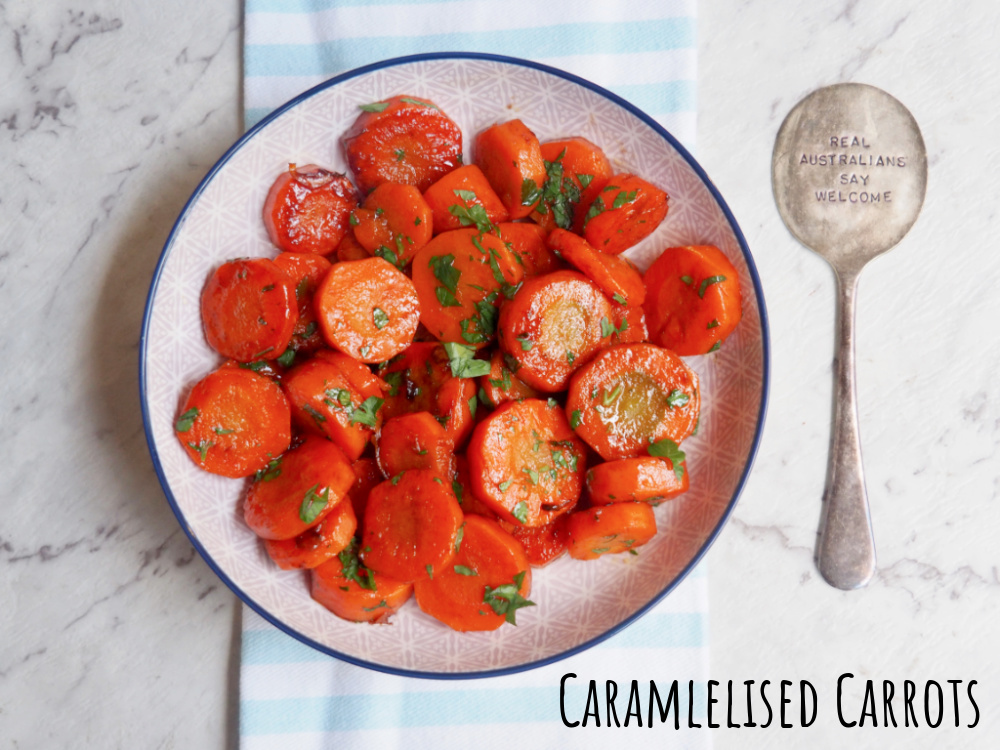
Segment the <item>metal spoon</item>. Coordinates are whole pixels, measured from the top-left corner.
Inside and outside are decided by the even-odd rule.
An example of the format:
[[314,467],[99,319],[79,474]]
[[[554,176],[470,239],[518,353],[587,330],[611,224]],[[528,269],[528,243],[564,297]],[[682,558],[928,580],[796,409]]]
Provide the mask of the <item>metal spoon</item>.
[[882,90],[865,84],[845,83],[819,89],[800,101],[788,114],[777,135],[772,161],[773,189],[780,214],[790,231],[800,242],[828,260],[838,280],[838,325],[834,419],[827,483],[816,551],[816,564],[826,581],[839,589],[853,589],[865,586],[875,572],[875,549],[863,470],[856,401],[854,345],[855,298],[860,273],[869,260],[895,246],[911,228],[921,209],[926,189],[927,167],[925,146],[914,118],[900,102]]

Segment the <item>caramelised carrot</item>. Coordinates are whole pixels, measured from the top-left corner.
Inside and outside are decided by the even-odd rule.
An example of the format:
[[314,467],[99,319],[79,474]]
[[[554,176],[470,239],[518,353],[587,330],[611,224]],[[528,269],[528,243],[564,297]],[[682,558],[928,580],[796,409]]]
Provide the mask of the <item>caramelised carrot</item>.
[[607,296],[620,305],[631,306],[641,306],[646,296],[646,291],[642,277],[633,265],[627,259],[599,252],[592,247],[586,240],[564,229],[555,229],[547,236],[547,244],[565,260],[595,283]]
[[400,582],[365,568],[357,554],[357,541],[356,539],[333,559],[311,570],[311,597],[339,617],[354,622],[384,623],[408,600],[412,593],[413,587],[411,583]]
[[573,372],[609,342],[612,334],[610,303],[596,285],[579,273],[567,270],[536,277],[525,281],[515,298],[504,305],[499,316],[500,344],[504,352],[518,362],[517,377],[532,387],[544,392],[555,392],[565,389]]
[[480,168],[507,210],[511,220],[527,217],[541,198],[541,190],[547,176],[539,142],[533,133],[519,118],[494,125],[477,134],[475,143],[474,161]]
[[539,397],[539,392],[517,377],[514,372],[521,367],[517,360],[496,350],[491,357],[489,372],[479,378],[480,389],[479,393],[480,401],[491,407],[498,406],[504,402]]
[[503,521],[498,521],[500,526],[522,544],[531,567],[541,567],[556,559],[566,552],[568,541],[568,536],[566,522],[570,514],[564,514],[559,516],[552,522],[543,526],[535,527],[527,527]]
[[279,386],[267,377],[232,365],[222,367],[206,376],[193,387],[175,423],[175,434],[190,457],[202,468],[212,473],[234,478],[248,476],[267,466],[268,462],[288,449],[291,438],[291,414],[288,401]]
[[462,133],[458,126],[430,100],[411,96],[395,96],[387,100],[359,105],[362,113],[341,140],[349,164],[359,188],[366,194],[385,181],[415,186],[422,192],[446,173],[460,166],[462,159]]
[[277,540],[292,539],[318,523],[343,500],[355,480],[350,462],[332,442],[317,436],[307,436],[299,445],[283,454],[252,483],[246,496],[243,507],[246,523],[260,538]]
[[354,236],[353,232],[348,232],[338,245],[335,252],[330,259],[334,261],[341,261],[362,260],[373,256],[365,248],[360,245]]
[[320,329],[325,339],[332,347],[363,362],[372,363],[384,361],[401,352],[412,343],[420,317],[420,304],[413,282],[390,263],[380,258],[370,258],[363,260],[337,263],[327,274],[315,296],[315,306]]
[[424,198],[433,212],[433,230],[435,234],[450,230],[473,226],[482,231],[489,231],[496,224],[507,221],[508,212],[480,169],[474,165],[465,165],[447,174],[424,191]]
[[363,524],[363,560],[369,568],[401,581],[416,581],[430,578],[442,570],[454,557],[457,534],[463,520],[462,512],[450,484],[436,473],[428,470],[410,470],[397,475],[375,487],[370,491]]
[[277,540],[264,540],[265,548],[269,556],[279,568],[286,570],[315,568],[341,552],[353,539],[357,525],[356,517],[352,504],[346,499],[342,499],[320,522],[291,539]]
[[230,260],[217,268],[210,278],[201,295],[201,314],[204,333],[210,346],[224,356],[242,362],[258,359],[275,359],[284,353],[291,339],[298,316],[294,285],[288,275],[272,261],[264,258]]
[[741,320],[742,313],[740,288],[736,269],[724,254],[714,246],[669,247],[650,267],[645,276],[648,293],[644,306],[650,330],[650,340],[683,356],[703,354],[717,350]]
[[[325,345],[319,330],[313,303],[315,292],[331,267],[331,263],[323,256],[300,253],[280,253],[273,262],[287,273],[294,285],[296,299],[298,306],[298,318],[293,331],[290,347],[296,355],[310,354]],[[281,358],[283,365],[288,366],[294,358],[285,351]]]
[[357,531],[360,535],[361,527],[369,491],[383,481],[384,477],[374,458],[362,457],[352,463],[352,470],[355,476],[355,481],[348,493],[348,499],[352,505],[358,526]]
[[603,351],[576,372],[571,381],[566,406],[570,422],[577,434],[606,460],[644,456],[650,444],[666,439],[678,444],[692,433],[697,423],[700,405],[700,394],[697,375],[673,352],[650,344],[626,344],[612,347]]
[[300,167],[289,165],[289,169],[275,180],[266,199],[263,210],[263,220],[271,242],[282,251],[328,255],[334,251],[344,236],[349,233],[349,214],[358,204],[358,193],[346,176],[311,164]]
[[392,477],[406,470],[425,469],[435,472],[439,476],[450,481],[455,471],[454,444],[444,429],[431,413],[424,411],[397,416],[385,421],[378,435],[376,455],[380,469],[385,476]]
[[530,593],[531,575],[529,562],[520,543],[491,520],[478,516],[467,516],[462,529],[462,536],[456,543],[456,553],[451,563],[432,578],[414,582],[415,599],[422,610],[455,630],[463,632],[495,630],[506,622],[516,624],[516,610],[535,604],[526,598]]
[[561,260],[546,244],[547,231],[539,225],[529,222],[505,222],[497,225],[497,234],[508,246],[524,270],[524,278],[530,278],[565,268],[565,264]]
[[568,551],[571,557],[582,560],[593,560],[603,555],[632,551],[648,542],[656,533],[655,517],[651,506],[647,503],[623,502],[588,509],[572,513],[567,517]]
[[465,343],[480,348],[493,339],[496,330],[497,308],[501,300],[514,295],[524,272],[504,243],[494,235],[469,228],[446,232],[437,236],[421,250],[413,262],[412,275],[419,299],[421,320],[428,330],[441,341]]
[[475,428],[467,450],[472,487],[475,494],[504,520],[528,526],[540,526],[549,523],[573,506],[580,496],[586,467],[584,446],[574,434],[561,407],[552,400],[527,399],[502,405]]
[[587,472],[586,483],[593,505],[602,505],[617,502],[638,501],[656,505],[686,492],[689,487],[689,480],[685,462],[680,458],[675,464],[671,459],[646,456],[604,462],[596,465]]
[[415,343],[379,368],[379,374],[388,386],[383,410],[386,419],[414,412],[429,412],[436,418],[456,446],[462,446],[472,430],[476,396],[475,381],[465,375],[455,377],[450,366],[450,358],[443,345],[435,341]]
[[384,258],[401,270],[405,268],[420,249],[432,238],[432,213],[430,207],[416,187],[387,181],[377,186],[364,200],[363,207],[353,210],[350,221],[355,238],[369,254]]
[[668,197],[666,193],[650,183],[632,174],[618,174],[611,177],[607,184],[591,203],[584,217],[583,234],[592,247],[601,252],[616,255],[631,247],[652,233],[666,216],[668,209]]
[[611,307],[611,316],[610,321],[615,330],[609,340],[611,345],[630,343],[643,343],[648,341],[648,333],[644,309],[640,306],[625,306],[612,302]]
[[305,431],[325,435],[333,441],[352,461],[358,459],[382,422],[381,411],[385,384],[362,363],[339,352],[324,350],[319,352],[311,359],[296,366],[286,373],[282,383],[291,405],[295,423]]
[[466,454],[457,454],[456,459],[456,470],[453,476],[452,487],[465,517],[471,514],[482,516],[497,521],[497,514],[477,497],[472,488],[468,460]]
[[610,163],[599,147],[581,136],[564,140],[552,141],[541,144],[541,151],[545,164],[547,176],[542,189],[541,199],[531,218],[549,231],[558,228],[579,230],[582,226],[584,213],[606,184],[612,173]]

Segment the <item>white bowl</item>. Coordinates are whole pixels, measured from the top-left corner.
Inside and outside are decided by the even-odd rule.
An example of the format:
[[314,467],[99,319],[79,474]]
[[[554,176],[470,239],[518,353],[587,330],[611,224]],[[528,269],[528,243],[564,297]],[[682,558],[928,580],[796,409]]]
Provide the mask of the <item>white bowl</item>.
[[[445,54],[397,58],[346,73],[297,97],[250,130],[219,160],[191,197],[166,243],[151,285],[141,341],[140,382],[144,421],[152,458],[167,498],[195,547],[229,587],[270,622],[308,645],[353,663],[399,674],[432,677],[494,675],[539,666],[587,648],[629,624],[671,591],[706,551],[729,516],[750,469],[762,429],[768,384],[768,332],[759,280],[743,236],[723,200],[694,159],[653,120],[613,94],[569,74],[526,61],[476,54]],[[531,599],[538,605],[518,611],[518,624],[489,633],[456,633],[422,613],[412,600],[384,627],[341,621],[310,598],[307,573],[279,571],[242,519],[241,502],[248,481],[220,478],[200,470],[182,450],[172,427],[189,388],[222,361],[203,339],[198,298],[206,279],[219,263],[238,256],[276,256],[261,222],[262,205],[273,179],[291,163],[312,163],[349,173],[337,141],[359,114],[358,105],[401,94],[432,100],[461,126],[467,148],[476,132],[498,121],[519,117],[543,140],[581,135],[602,146],[616,170],[634,172],[669,192],[669,215],[655,233],[626,254],[643,269],[667,246],[711,243],[721,248],[739,271],[743,297],[743,322],[715,354],[687,359],[701,378],[703,407],[698,434],[684,443],[691,480],[691,491],[655,510],[659,532],[639,553],[586,562],[565,557],[534,572]]]

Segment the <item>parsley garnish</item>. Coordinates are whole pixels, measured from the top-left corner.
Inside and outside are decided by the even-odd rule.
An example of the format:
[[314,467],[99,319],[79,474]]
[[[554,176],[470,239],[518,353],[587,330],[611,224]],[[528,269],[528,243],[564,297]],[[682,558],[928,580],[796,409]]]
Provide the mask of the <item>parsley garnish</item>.
[[601,322],[601,328],[602,338],[606,338],[616,333],[622,333],[628,329],[628,321],[623,319],[620,327],[617,327],[605,317],[602,317]]
[[376,307],[373,310],[373,323],[378,330],[381,330],[389,324],[390,320],[388,314],[380,308]]
[[525,570],[514,576],[514,583],[506,584],[493,588],[486,586],[483,601],[491,607],[496,614],[504,616],[507,622],[516,625],[515,614],[517,609],[528,606],[535,606],[533,602],[526,599],[519,593],[525,576]]
[[516,337],[520,343],[522,351],[531,351],[535,343],[529,339],[527,333],[520,335]]
[[684,468],[681,464],[686,458],[685,453],[680,450],[677,443],[669,439],[665,439],[652,444],[648,448],[648,452],[650,456],[665,458],[671,461],[674,472],[678,480],[683,479]]
[[633,202],[636,200],[637,192],[636,190],[626,192],[624,191],[618,193],[615,198],[612,205],[612,209],[618,209],[625,205]]
[[295,289],[295,295],[297,300],[301,300],[308,292],[309,282],[309,277],[303,277],[298,283]]
[[457,291],[457,285],[461,275],[460,271],[453,266],[455,258],[453,254],[441,256],[433,256],[428,263],[435,277],[443,286],[436,287],[435,293],[439,303],[444,307],[462,306],[455,295]]
[[186,432],[190,430],[199,414],[199,410],[197,406],[192,408],[183,413],[177,420],[175,424],[175,430],[178,432]]
[[522,500],[516,505],[512,511],[512,513],[520,523],[525,524],[527,521],[528,506],[526,501]]
[[365,568],[361,563],[357,553],[358,541],[356,537],[345,549],[337,555],[342,567],[342,577],[347,580],[356,582],[360,588],[376,592],[376,585],[372,571]]
[[281,464],[283,459],[280,457],[273,459],[263,468],[258,470],[254,475],[254,481],[271,481],[277,478],[281,475]]
[[707,353],[712,353],[720,349],[722,341],[717,341],[708,351]]
[[361,424],[374,428],[376,425],[376,417],[378,409],[383,405],[384,399],[372,396],[365,399],[360,406],[354,409],[350,416],[350,425]]
[[352,226],[358,226],[360,222],[356,215],[352,211],[349,216],[349,224]]
[[472,347],[452,342],[444,342],[443,346],[449,358],[449,364],[453,377],[460,378],[468,378],[486,375],[490,372],[490,362],[473,358],[476,350]]
[[672,408],[675,406],[683,406],[689,402],[690,398],[686,393],[678,389],[674,389],[668,396],[666,402],[668,407]]
[[329,500],[329,487],[325,488],[322,494],[318,494],[315,492],[319,485],[317,484],[307,490],[299,510],[299,516],[302,521],[307,524],[312,524],[323,510],[327,507]]
[[394,154],[396,161],[400,162],[404,160],[405,156],[405,152],[402,148],[394,150]]
[[207,450],[215,445],[212,441],[203,440],[196,444],[192,442],[187,443],[187,446],[198,452],[201,463],[205,461]]
[[372,103],[359,105],[359,109],[364,110],[362,111],[376,113],[384,111],[389,106],[389,102],[376,102]]
[[[522,472],[528,475],[529,480],[531,481],[532,485],[537,485],[539,481],[539,475],[537,471],[533,469],[527,467],[523,467]],[[524,520],[521,519],[523,524]]]
[[706,327],[707,330],[710,330],[720,325],[720,322],[716,319],[714,319],[708,323]]
[[277,362],[284,367],[290,367],[295,359],[296,354],[295,350],[290,347],[285,350],[282,355],[277,358]]
[[581,410],[573,410],[569,422],[571,428],[576,429],[579,425],[581,421]]
[[542,189],[538,187],[534,180],[530,178],[525,178],[522,183],[521,192],[521,206],[531,206],[540,200],[542,196]]
[[455,565],[454,570],[457,574],[465,576],[478,576],[478,573],[474,570],[470,568],[463,565]]
[[615,293],[613,296],[613,300],[618,303],[622,305],[627,305],[627,300],[624,296],[619,293]]
[[400,97],[400,101],[425,107],[436,110],[440,110],[437,106],[432,103],[413,98],[407,97]]
[[722,275],[718,275],[710,277],[703,280],[699,286],[698,291],[698,296],[703,299],[705,292],[710,285],[726,281],[726,277]]

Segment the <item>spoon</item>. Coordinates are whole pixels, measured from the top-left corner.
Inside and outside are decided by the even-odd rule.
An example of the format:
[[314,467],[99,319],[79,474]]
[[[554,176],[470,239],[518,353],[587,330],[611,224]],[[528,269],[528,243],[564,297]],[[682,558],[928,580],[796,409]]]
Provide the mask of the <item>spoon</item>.
[[900,102],[880,89],[865,84],[845,83],[818,89],[799,102],[786,117],[778,133],[772,159],[772,184],[780,215],[795,238],[827,260],[836,274],[838,289],[835,402],[828,473],[816,552],[816,564],[827,583],[844,590],[864,587],[875,573],[876,557],[860,446],[855,380],[854,331],[856,293],[860,274],[867,262],[895,246],[911,228],[920,211],[926,190],[927,166],[925,146],[914,118]]

